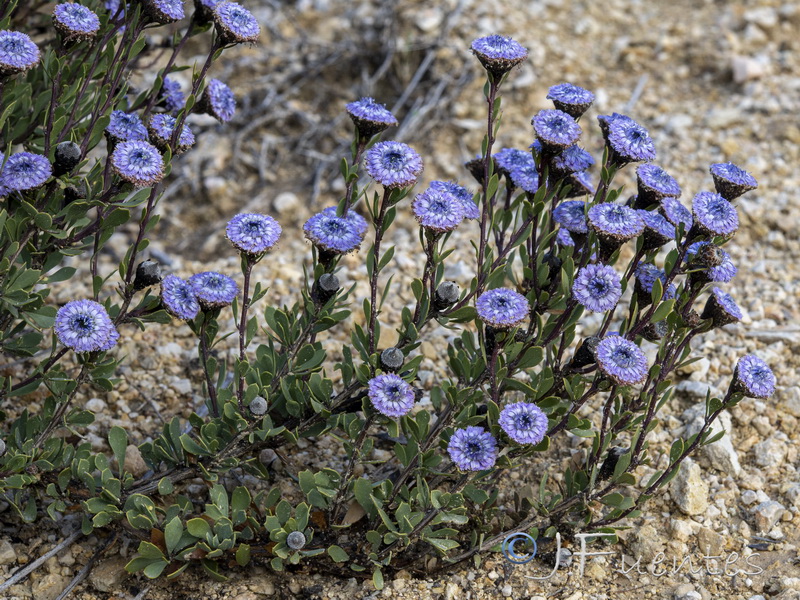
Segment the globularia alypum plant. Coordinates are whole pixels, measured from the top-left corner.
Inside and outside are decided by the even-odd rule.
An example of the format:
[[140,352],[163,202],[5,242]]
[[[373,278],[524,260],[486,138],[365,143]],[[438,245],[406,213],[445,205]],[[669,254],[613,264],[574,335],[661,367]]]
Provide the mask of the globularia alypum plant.
[[[125,79],[145,49],[143,30],[184,17],[179,1],[142,0],[98,13],[71,3],[54,9],[55,34],[41,47],[10,26],[14,2],[2,2],[0,42],[5,156],[0,184],[3,190],[2,347],[7,358],[47,354],[27,375],[3,379],[3,404],[15,403],[45,387],[44,406],[3,425],[0,488],[24,521],[79,515],[84,533],[117,528],[140,540],[129,571],[174,578],[194,563],[219,580],[235,563],[268,562],[275,571],[296,564],[341,574],[364,574],[381,587],[386,570],[430,568],[430,555],[441,554],[440,565],[475,557],[517,530],[547,537],[579,531],[612,532],[675,476],[683,459],[720,436],[709,433],[718,415],[745,397],[768,398],[776,385],[769,367],[752,354],[739,360],[724,398],[707,397],[705,424],[695,436],[675,440],[665,459],[653,460],[648,441],[673,391],[672,372],[692,361],[691,342],[699,334],[741,318],[736,302],[716,284],[729,282],[737,270],[722,247],[739,227],[734,199],[757,186],[753,177],[731,163],[710,167],[716,192],[700,191],[686,209],[678,183],[659,165],[649,132],[632,118],[617,113],[599,118],[605,146],[596,186],[589,174],[595,160],[579,146],[582,116],[594,99],[590,92],[566,82],[549,89],[555,108],[536,113],[529,150],[495,149],[503,82],[528,53],[518,42],[496,35],[474,40],[472,50],[486,70],[487,128],[479,156],[465,165],[477,182],[476,194],[454,181],[434,181],[423,191],[411,192],[423,170],[423,159],[407,144],[378,138],[398,120],[369,97],[346,105],[356,131],[349,158],[341,161],[345,195],[302,226],[312,249],[302,296],[293,307],[253,308],[268,295],[269,255],[285,231],[267,214],[232,215],[224,234],[241,256],[241,277],[206,271],[183,280],[140,258],[155,220],[160,181],[175,155],[193,145],[185,119],[201,108],[226,121],[234,109],[228,88],[204,77],[222,48],[258,37],[253,17],[236,3],[196,0],[196,10],[153,87],[133,97]],[[184,320],[198,338],[205,402],[185,423],[175,416],[138,447],[151,471],[139,480],[124,468],[129,433],[115,426],[107,434],[113,457],[93,451],[81,432],[95,417],[74,404],[79,389],[113,387],[119,338],[172,319]],[[396,250],[382,243],[391,225],[416,219],[425,260],[409,306],[394,306],[388,268]],[[513,501],[498,506],[498,483],[565,436],[586,438],[582,460],[564,473],[541,472]],[[214,23],[207,59],[185,99],[167,77],[186,39]],[[59,267],[68,255],[90,260],[92,295],[57,308],[47,301],[51,284],[71,277],[75,268]],[[416,377],[423,358],[416,350],[437,323],[454,331],[438,378],[426,393]],[[110,235],[142,205],[138,238],[115,272],[99,273],[97,255]],[[476,275],[465,289],[444,278],[454,230],[472,228]],[[301,438],[339,442],[342,462],[308,469],[285,459]],[[358,299],[338,268],[342,255],[357,252],[364,258],[369,295]],[[230,360],[219,360],[219,316],[233,314],[238,342]],[[618,171],[636,163],[637,193],[625,203],[613,183]],[[363,313],[344,347],[326,333],[346,326],[353,299]],[[381,345],[383,322],[396,311],[396,344]],[[575,333],[586,312],[600,313],[597,330]],[[662,466],[637,486],[637,467],[657,462]],[[370,457],[377,446],[391,449],[394,458],[377,465]],[[186,480],[205,482],[206,497],[189,496]],[[242,473],[257,477],[264,487],[242,486]]]

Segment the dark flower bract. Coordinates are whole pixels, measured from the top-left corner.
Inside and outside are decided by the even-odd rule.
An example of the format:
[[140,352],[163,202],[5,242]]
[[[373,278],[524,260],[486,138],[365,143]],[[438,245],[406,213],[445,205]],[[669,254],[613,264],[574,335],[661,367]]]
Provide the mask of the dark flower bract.
[[362,138],[370,138],[379,133],[392,126],[396,126],[398,122],[396,118],[384,105],[377,102],[372,97],[363,97],[357,101],[351,102],[346,105],[346,110],[356,126]]

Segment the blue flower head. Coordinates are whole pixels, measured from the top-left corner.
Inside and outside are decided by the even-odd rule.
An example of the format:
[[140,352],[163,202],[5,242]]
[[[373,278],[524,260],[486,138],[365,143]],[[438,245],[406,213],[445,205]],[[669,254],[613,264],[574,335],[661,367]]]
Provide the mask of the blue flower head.
[[562,176],[588,170],[595,162],[590,153],[576,145],[572,145],[564,149],[553,161],[552,166],[555,173]]
[[513,327],[521,323],[530,313],[530,306],[526,298],[514,290],[507,288],[497,288],[481,293],[476,302],[478,317],[488,325],[500,329]]
[[105,134],[112,142],[129,141],[148,141],[148,136],[147,129],[142,122],[139,116],[133,113],[127,113],[121,110],[116,110],[111,113],[109,124],[105,130]]
[[617,305],[622,293],[621,278],[612,266],[600,264],[590,264],[579,270],[575,278],[572,290],[573,296],[582,306],[593,312],[604,312],[612,309]]
[[751,174],[732,163],[725,163],[711,164],[710,171],[714,181],[716,192],[730,202],[750,190],[756,189],[758,185],[756,180]]
[[93,300],[79,300],[68,302],[57,311],[54,328],[57,337],[61,343],[77,352],[91,352],[108,350],[114,346],[119,338],[119,334],[103,306]]
[[690,230],[694,221],[692,214],[677,198],[668,196],[661,199],[659,208],[660,212],[666,219],[670,223],[677,228],[683,223],[685,233]]
[[304,224],[303,228],[306,238],[321,250],[333,254],[344,254],[357,250],[362,242],[367,229],[366,221],[353,210],[348,211],[347,216],[340,217],[336,215],[336,207],[330,207],[314,215]]
[[411,385],[396,374],[384,374],[373,378],[368,383],[368,397],[376,410],[387,417],[397,418],[406,415],[412,408],[415,401],[415,393]]
[[394,141],[378,142],[367,151],[365,162],[366,170],[375,181],[387,188],[399,188],[408,187],[416,183],[417,178],[423,169],[423,163],[421,157],[408,145]]
[[53,14],[54,27],[65,39],[84,40],[93,38],[99,29],[100,25],[99,17],[91,10],[79,4],[73,3],[63,3],[55,6]]
[[637,212],[645,223],[644,238],[644,250],[651,250],[662,246],[670,241],[675,239],[676,231],[674,226],[660,213],[639,209]]
[[499,79],[508,72],[527,58],[528,50],[510,37],[495,34],[475,39],[471,44],[471,50],[485,68],[495,79]]
[[[690,275],[694,282],[714,282],[725,283],[730,282],[737,273],[738,269],[733,263],[731,256],[724,250],[707,241],[702,241],[691,244],[688,248],[686,257],[687,261],[692,261],[699,254],[709,254],[717,257],[710,264],[707,259],[703,261],[706,268],[699,273],[691,272]],[[703,250],[712,249],[713,254]]]
[[141,0],[142,2],[144,13],[151,21],[162,25],[172,23],[183,19],[185,15],[183,5],[183,0]]
[[211,310],[230,305],[239,293],[239,288],[236,282],[232,278],[220,273],[212,271],[207,271],[190,276],[188,281],[200,305],[203,310]]
[[214,8],[225,0],[194,0],[195,10],[195,14],[193,18],[200,23],[204,24],[213,20]]
[[238,3],[225,1],[218,4],[214,7],[213,18],[217,33],[221,42],[225,44],[234,44],[248,42],[257,42],[260,34],[260,26],[252,13]]
[[707,301],[701,316],[702,319],[712,319],[713,327],[722,327],[726,325],[740,321],[743,316],[741,310],[731,295],[717,287],[713,287],[712,292]]
[[277,242],[282,232],[280,225],[270,216],[254,213],[241,213],[232,218],[226,226],[226,237],[239,251],[252,257],[259,257],[272,248]]
[[575,119],[565,112],[555,109],[545,109],[536,114],[531,121],[538,141],[542,144],[543,148],[553,151],[559,151],[575,144],[580,138],[582,131]]
[[553,211],[553,217],[554,221],[570,232],[573,233],[583,234],[588,233],[588,226],[585,212],[586,202],[577,200],[569,200],[560,203]]
[[[172,140],[174,130],[177,123],[177,119],[171,115],[160,113],[152,116],[148,125],[148,130],[151,140],[157,147],[163,151],[169,148]],[[181,132],[174,150],[175,155],[180,154],[192,147],[195,142],[195,137],[189,126],[184,124],[181,128]]]
[[555,108],[565,112],[577,120],[590,107],[595,98],[593,93],[585,89],[570,83],[561,83],[550,88],[547,98],[553,101]]
[[396,118],[384,105],[377,102],[372,97],[364,97],[357,101],[351,102],[346,105],[346,111],[354,123],[358,131],[361,138],[368,139],[392,126],[396,126],[398,122]]
[[164,77],[160,91],[158,96],[159,104],[165,108],[169,113],[175,113],[184,108],[186,99],[179,82],[168,77]]
[[187,282],[175,275],[168,275],[161,281],[161,299],[164,309],[171,315],[176,318],[183,320],[190,320],[197,316],[200,310],[200,305],[193,287]]
[[666,196],[677,197],[681,196],[681,189],[676,180],[660,167],[653,164],[648,163],[638,166],[636,170],[637,178],[637,201],[634,207],[643,209],[648,208],[653,204],[657,203]]
[[656,155],[655,146],[646,129],[632,119],[622,116],[612,117],[605,122],[607,127],[607,142],[612,154],[612,160],[618,165],[623,165],[632,162],[650,161],[655,159]]
[[480,209],[474,202],[472,192],[466,188],[454,182],[448,181],[432,181],[429,188],[444,191],[457,198],[462,204],[464,211],[464,218],[474,220],[480,218]]
[[40,57],[40,52],[38,46],[31,40],[29,36],[21,32],[6,30],[0,31],[0,76],[4,77],[18,73],[24,72],[38,64]]
[[626,206],[610,203],[604,203],[590,207],[588,214],[589,224],[601,239],[611,239],[621,242],[631,239],[639,235],[644,231],[645,223],[636,210]]
[[429,187],[426,191],[418,195],[412,203],[412,209],[416,219],[423,228],[439,233],[455,230],[464,218],[464,209],[463,202],[454,195],[440,188]]
[[539,407],[532,403],[522,402],[517,402],[507,405],[501,412],[497,423],[511,439],[520,444],[538,444],[545,436],[549,420]]
[[720,195],[712,192],[699,192],[693,199],[692,211],[694,220],[694,228],[699,235],[730,237],[734,235],[738,228],[739,224],[737,212],[731,203]]
[[775,393],[776,380],[775,376],[767,364],[762,360],[754,355],[750,354],[741,358],[736,365],[733,384],[734,390],[738,391],[749,397],[763,399],[767,399]]
[[495,463],[498,452],[496,441],[491,434],[481,427],[471,426],[463,429],[456,429],[450,439],[448,445],[448,452],[454,464],[462,471],[481,471],[491,468]]
[[[41,155],[27,152],[18,152],[10,156],[4,166],[0,166],[0,185],[11,191],[24,191],[38,188],[50,178],[53,172],[52,166],[47,158]],[[2,164],[2,158],[0,158],[0,165]]]
[[535,162],[530,152],[513,148],[503,148],[494,154],[492,157],[494,161],[496,170],[499,175],[504,175],[510,178],[512,171],[519,168],[533,168],[535,171]]
[[675,286],[671,284],[665,290],[663,287],[667,279],[665,271],[650,263],[642,263],[635,269],[635,288],[638,295],[639,305],[644,306],[649,305],[652,301],[651,294],[654,283],[657,279],[661,281],[663,291],[662,298],[664,300],[670,299],[676,297],[676,290]]
[[203,93],[200,109],[223,123],[230,121],[233,117],[236,109],[236,101],[233,93],[229,86],[217,79],[211,79],[208,83]]
[[646,356],[636,344],[618,335],[608,335],[599,342],[595,351],[596,361],[601,372],[618,385],[634,385],[642,382],[647,376],[648,368]]
[[164,176],[164,163],[163,158],[158,150],[147,142],[134,140],[118,143],[109,159],[113,170],[124,180],[138,187],[146,187],[158,183]]

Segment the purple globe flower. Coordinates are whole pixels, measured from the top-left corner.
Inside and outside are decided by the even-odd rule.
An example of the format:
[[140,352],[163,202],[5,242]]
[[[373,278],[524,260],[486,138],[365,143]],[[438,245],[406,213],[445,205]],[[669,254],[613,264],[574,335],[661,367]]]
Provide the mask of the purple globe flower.
[[608,142],[609,128],[610,124],[615,121],[622,123],[624,122],[635,123],[635,121],[626,115],[614,112],[610,115],[598,115],[597,117],[599,125],[605,141]]
[[590,153],[576,145],[572,145],[564,149],[553,161],[553,169],[557,174],[564,175],[585,171],[589,169],[595,162]]
[[[0,182],[7,190],[20,191],[35,189],[44,184],[52,176],[52,166],[47,158],[41,155],[27,152],[19,152],[9,156],[4,166],[0,166]],[[2,165],[2,158],[0,158],[0,165]]]
[[366,232],[366,223],[364,219],[351,210],[346,217],[336,217],[336,207],[330,207],[314,215],[304,224],[303,228],[306,238],[323,251],[335,254],[344,254],[358,249]]
[[217,33],[222,43],[227,44],[234,44],[248,42],[257,42],[260,34],[260,26],[254,16],[246,9],[237,2],[225,2],[218,3],[214,10],[213,17]]
[[54,327],[57,338],[61,343],[77,352],[105,351],[113,347],[119,338],[119,334],[104,307],[100,304],[91,300],[77,300],[68,302],[57,311]]
[[576,119],[583,115],[593,102],[595,98],[593,93],[585,89],[570,83],[561,83],[550,88],[547,98],[553,101],[555,108],[564,112]]
[[152,21],[162,25],[172,23],[184,18],[183,0],[142,0],[143,8],[144,12]]
[[498,329],[503,329],[513,327],[519,324],[529,315],[530,307],[526,298],[514,290],[506,288],[497,288],[481,293],[476,302],[476,307],[479,318],[487,324]]
[[569,231],[565,228],[561,227],[558,231],[556,238],[556,242],[563,247],[574,247],[575,243]]
[[538,444],[545,436],[548,424],[548,419],[538,406],[532,403],[518,402],[507,405],[501,412],[498,421],[503,431],[514,441],[521,444]]
[[[732,260],[731,256],[724,250],[718,247],[714,247],[714,254],[718,255],[718,259],[713,262],[716,263],[708,267],[701,272],[701,277],[693,272],[689,274],[697,282],[704,282],[709,281],[722,283],[726,283],[731,281],[738,271]],[[702,241],[690,245],[687,250],[687,261],[691,261],[695,255],[699,253],[704,247],[713,246],[710,242]]]
[[776,379],[773,373],[767,364],[762,360],[754,355],[748,354],[739,359],[734,372],[734,390],[738,391],[749,397],[762,399],[766,399],[773,395],[775,390]]
[[730,202],[724,199],[721,195],[709,192],[700,192],[694,196],[692,209],[696,233],[701,235],[731,237],[738,230],[739,222],[736,210]]
[[454,182],[446,181],[432,181],[429,188],[444,191],[456,197],[462,204],[464,211],[464,218],[475,220],[481,217],[480,208],[474,202],[472,192],[466,188]]
[[633,209],[626,206],[610,203],[603,203],[591,207],[588,212],[588,220],[589,224],[601,239],[609,238],[618,241],[625,241],[640,235],[644,230],[645,224],[641,216]]
[[711,295],[708,299],[701,316],[702,319],[712,319],[713,327],[722,327],[726,325],[740,321],[743,316],[740,309],[731,295],[726,293],[718,287],[713,287]]
[[660,208],[660,212],[671,224],[677,228],[682,224],[684,225],[684,232],[688,232],[692,227],[694,220],[692,214],[679,200],[674,197],[665,197],[661,199]]
[[201,307],[205,310],[211,310],[230,305],[239,293],[239,288],[236,282],[232,278],[220,273],[212,271],[207,271],[190,276],[188,281]]
[[368,396],[375,409],[385,416],[395,418],[405,416],[412,408],[415,401],[415,393],[411,385],[396,374],[384,374],[373,378],[368,383]]
[[616,164],[621,165],[631,162],[647,161],[654,160],[656,156],[655,146],[646,129],[635,121],[627,118],[613,118],[607,121],[608,133],[607,141],[609,147],[613,153],[613,159]]
[[466,428],[455,430],[448,444],[448,452],[453,462],[461,471],[481,471],[491,468],[495,463],[498,452],[496,440],[483,427],[471,426]]
[[642,382],[647,376],[648,368],[646,356],[636,344],[618,335],[608,335],[598,343],[595,353],[597,363],[602,373],[618,385],[634,385]]
[[575,119],[565,112],[555,109],[545,109],[536,114],[531,121],[537,140],[542,144],[543,148],[553,151],[561,150],[576,143],[580,138],[582,131]]
[[175,113],[184,108],[186,99],[179,82],[168,77],[164,77],[158,98],[160,105],[164,107],[169,113]]
[[495,34],[475,39],[471,44],[471,50],[488,72],[498,80],[506,73],[526,59],[528,55],[527,49],[511,38]]
[[171,315],[176,318],[183,320],[190,320],[197,316],[200,310],[200,305],[192,285],[180,278],[174,275],[168,275],[161,281],[161,298],[164,309]]
[[440,189],[430,188],[418,195],[412,203],[412,209],[416,219],[422,227],[439,233],[455,230],[464,218],[464,209],[462,201],[453,195]]
[[535,194],[539,187],[539,183],[538,172],[534,163],[533,165],[519,166],[512,169],[510,173],[510,177],[513,184],[529,194]]
[[591,312],[604,312],[613,309],[617,305],[622,293],[621,279],[618,273],[611,266],[600,264],[590,264],[579,270],[574,281],[572,291],[573,297],[583,306]]
[[394,115],[382,104],[378,103],[372,97],[364,97],[357,101],[351,102],[346,105],[346,110],[354,123],[359,133],[362,138],[368,139],[392,126],[396,126],[398,122]]
[[387,141],[377,143],[367,151],[365,163],[366,169],[370,176],[378,183],[388,188],[401,188],[410,186],[416,183],[417,178],[423,169],[423,162],[420,156],[408,145],[394,141]]
[[638,190],[637,201],[634,207],[645,209],[658,202],[666,196],[677,197],[681,196],[681,190],[679,185],[676,180],[663,169],[655,164],[641,164],[636,170],[637,176],[637,184]]
[[492,156],[497,171],[499,175],[504,175],[510,178],[511,172],[517,168],[524,167],[533,167],[535,170],[535,162],[530,152],[513,148],[503,148]]
[[651,294],[655,280],[660,280],[662,285],[662,300],[673,299],[676,295],[676,290],[675,286],[671,284],[665,290],[663,287],[666,282],[666,273],[661,269],[650,263],[642,263],[635,269],[636,286],[635,288],[640,307],[648,305],[652,302]]
[[664,216],[659,213],[645,210],[637,210],[639,215],[645,223],[645,228],[643,236],[644,240],[644,250],[651,250],[662,246],[675,238],[676,233],[675,228]]
[[149,143],[142,141],[126,141],[118,144],[111,155],[110,159],[113,170],[124,180],[129,182],[138,187],[144,187],[153,185],[161,181],[164,175],[164,161],[159,151]]
[[63,3],[55,6],[53,14],[54,26],[59,33],[66,38],[75,39],[90,39],[95,36],[100,26],[100,21],[97,15],[89,9],[79,4],[71,3]]
[[116,110],[111,113],[109,124],[105,130],[106,135],[112,142],[129,141],[148,141],[148,133],[146,128],[138,115],[118,110]]
[[[148,132],[153,143],[160,149],[164,151],[170,148],[174,130],[177,123],[177,119],[171,115],[163,113],[152,115],[148,127]],[[183,124],[181,130],[181,132],[174,151],[176,155],[184,152],[190,148],[195,142],[195,137],[188,125]]]
[[211,79],[205,89],[201,98],[200,107],[201,111],[211,115],[219,121],[225,123],[231,120],[235,114],[236,106],[236,101],[232,90],[224,83],[216,79]]
[[0,31],[0,76],[4,77],[18,73],[24,72],[36,65],[40,59],[40,52],[38,46],[31,40],[29,36],[21,32],[6,30]]
[[584,201],[572,200],[561,202],[553,211],[553,220],[571,233],[583,234],[588,233],[588,226],[585,211],[586,204]]
[[590,174],[586,171],[569,174],[565,180],[565,185],[569,185],[569,189],[565,193],[564,198],[571,198],[579,196],[583,196],[594,193],[595,187]]
[[716,191],[729,202],[750,190],[756,189],[758,185],[756,180],[751,174],[732,163],[724,163],[712,164],[710,169],[714,182]]
[[272,248],[277,242],[282,232],[280,225],[270,216],[254,213],[241,213],[232,218],[226,226],[226,237],[239,251],[252,257],[259,257]]

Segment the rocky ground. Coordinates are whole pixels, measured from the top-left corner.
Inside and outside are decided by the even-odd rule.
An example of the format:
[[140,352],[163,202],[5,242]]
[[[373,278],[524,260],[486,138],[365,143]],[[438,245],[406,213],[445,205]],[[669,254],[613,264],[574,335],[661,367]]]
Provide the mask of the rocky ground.
[[[349,143],[350,126],[342,104],[367,92],[395,109],[402,126],[390,136],[412,144],[426,160],[425,180],[469,177],[460,165],[478,151],[484,127],[480,71],[467,49],[472,38],[494,32],[511,35],[530,49],[530,59],[512,75],[505,89],[500,145],[526,147],[531,141],[530,116],[550,104],[545,98],[549,86],[567,80],[595,91],[597,99],[584,123],[610,111],[626,112],[650,128],[663,165],[680,181],[685,198],[711,186],[708,164],[730,160],[750,170],[760,187],[738,203],[742,227],[728,249],[740,273],[728,287],[746,314],[742,323],[704,336],[696,349],[705,356],[685,373],[656,438],[656,449],[695,432],[707,388],[718,394],[726,388],[737,357],[753,351],[774,368],[780,391],[769,401],[744,400],[722,419],[726,438],[697,457],[632,526],[612,555],[588,560],[582,576],[577,560],[545,582],[526,578],[546,576],[551,566],[538,561],[514,568],[499,555],[487,555],[480,566],[463,566],[435,578],[417,580],[402,572],[379,593],[368,583],[300,574],[276,575],[258,564],[221,584],[191,574],[171,583],[124,577],[121,570],[134,548],[115,544],[73,596],[84,600],[320,598],[554,598],[588,600],[650,598],[751,600],[799,598],[800,482],[797,440],[800,433],[800,204],[798,198],[800,150],[800,4],[765,0],[739,3],[683,0],[677,2],[517,0],[503,3],[462,2],[300,0],[292,6],[268,0],[244,0],[265,26],[261,45],[232,51],[213,75],[231,82],[241,102],[235,123],[223,129],[198,119],[199,141],[168,185],[161,226],[153,237],[154,256],[180,276],[211,268],[235,274],[239,261],[224,244],[222,226],[234,213],[249,210],[273,214],[285,228],[281,246],[256,274],[271,285],[270,301],[281,305],[296,300],[310,251],[299,230],[310,214],[334,202],[341,191],[337,164]],[[111,394],[86,393],[86,406],[99,414],[88,435],[96,448],[105,448],[104,434],[111,425],[123,425],[138,444],[175,413],[186,417],[200,403],[193,339],[184,324],[124,334],[122,384]],[[9,590],[9,599],[52,600],[94,553],[99,540],[90,537],[59,553],[27,580]],[[44,554],[63,537],[58,527],[22,526],[0,513],[6,541],[0,541],[0,572],[10,572]],[[406,213],[388,243],[398,244],[396,267],[399,279],[417,277],[421,262],[413,219]],[[420,378],[429,384],[439,371],[434,362],[446,337],[435,330],[421,349],[426,358]],[[361,257],[347,257],[340,277],[357,281],[356,298],[366,294]],[[295,460],[336,464],[335,447],[301,448]],[[465,284],[473,273],[466,253],[463,262],[451,259],[447,276]],[[385,313],[390,325],[410,295],[402,286]],[[602,142],[598,131],[587,125],[583,143],[598,156]],[[509,498],[517,482],[510,478],[501,483],[501,501]],[[58,302],[73,298],[74,282],[55,293]],[[110,245],[121,256],[129,241],[122,235]],[[641,558],[640,573],[628,563],[620,554]],[[464,231],[454,244],[466,247],[471,231]],[[695,572],[679,564],[691,554]],[[579,451],[575,443],[561,457]]]

